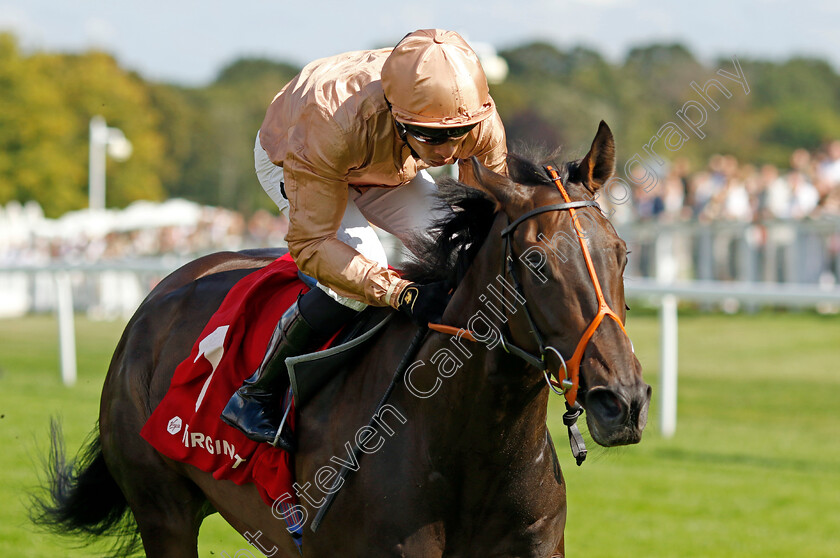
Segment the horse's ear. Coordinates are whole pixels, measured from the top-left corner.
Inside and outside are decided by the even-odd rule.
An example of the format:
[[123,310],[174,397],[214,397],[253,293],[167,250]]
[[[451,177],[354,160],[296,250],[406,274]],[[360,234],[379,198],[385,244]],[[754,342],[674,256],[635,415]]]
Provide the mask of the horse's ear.
[[615,147],[613,135],[609,127],[605,122],[601,121],[597,132],[589,151],[579,164],[577,171],[572,178],[574,182],[580,182],[594,193],[615,173]]
[[516,185],[508,178],[502,175],[498,174],[483,166],[474,155],[471,159],[471,164],[464,166],[465,175],[463,178],[467,185],[474,187],[488,195],[497,202],[497,210],[502,206],[507,204],[516,192]]

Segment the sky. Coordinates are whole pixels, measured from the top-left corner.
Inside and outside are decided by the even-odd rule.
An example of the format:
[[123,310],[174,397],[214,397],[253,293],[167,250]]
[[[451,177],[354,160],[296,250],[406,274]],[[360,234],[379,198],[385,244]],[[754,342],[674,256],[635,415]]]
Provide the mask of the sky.
[[620,60],[630,47],[656,42],[682,41],[703,61],[734,56],[781,60],[796,55],[819,56],[840,70],[840,0],[707,0],[699,2],[624,0],[451,0],[393,1],[181,0],[0,0],[0,30],[14,33],[25,50],[80,52],[94,48],[112,53],[122,65],[151,80],[198,86],[211,82],[223,66],[243,56],[257,56],[302,65],[311,60],[346,51],[393,45],[406,33],[419,28],[437,27],[459,31],[469,42],[486,43],[501,49],[540,39],[564,47],[580,44],[596,49],[613,61]]

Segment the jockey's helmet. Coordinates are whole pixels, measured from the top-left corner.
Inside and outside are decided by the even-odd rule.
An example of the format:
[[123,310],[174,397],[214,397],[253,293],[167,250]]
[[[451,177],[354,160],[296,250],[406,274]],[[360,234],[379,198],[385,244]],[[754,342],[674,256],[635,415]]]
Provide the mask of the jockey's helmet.
[[484,71],[476,54],[458,33],[435,29],[426,29],[413,32],[404,37],[387,58],[381,72],[383,90],[396,120],[403,124],[427,128],[454,128],[474,125],[492,115],[495,109]]

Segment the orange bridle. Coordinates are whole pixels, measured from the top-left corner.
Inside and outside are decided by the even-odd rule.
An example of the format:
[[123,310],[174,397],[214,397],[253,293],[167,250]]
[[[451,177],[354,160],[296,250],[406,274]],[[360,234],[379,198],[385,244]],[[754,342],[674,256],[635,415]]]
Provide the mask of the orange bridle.
[[[505,257],[507,264],[507,269],[514,281],[514,287],[525,301],[521,285],[513,267],[513,257],[509,236],[520,223],[537,214],[550,211],[568,210],[572,218],[589,274],[595,290],[599,307],[597,314],[583,333],[571,358],[567,362],[558,350],[543,343],[543,339],[525,303],[523,307],[541,351],[538,356],[516,346],[502,335],[501,344],[506,351],[522,358],[527,362],[542,370],[550,387],[559,394],[563,394],[569,406],[574,408],[579,387],[580,366],[585,350],[595,332],[606,316],[612,317],[627,336],[627,333],[620,318],[607,304],[582,230],[576,215],[576,209],[587,207],[595,207],[600,209],[596,202],[587,200],[572,201],[565,189],[559,174],[554,167],[549,165],[546,170],[566,203],[543,206],[526,213],[507,226],[501,233],[506,242]],[[472,332],[459,328],[437,324],[429,324],[430,329],[443,333],[460,336],[472,341],[476,340]],[[555,372],[556,380],[549,377],[546,356],[547,350],[559,356],[565,376],[560,380],[560,369]]]
[[[575,227],[587,268],[595,290],[599,307],[597,314],[584,332],[570,360],[563,365],[567,368],[564,380],[558,386],[556,382],[555,387],[561,387],[569,404],[573,405],[576,399],[579,386],[579,369],[586,347],[605,316],[611,317],[619,326],[624,333],[629,337],[620,318],[609,306],[606,301],[582,230],[574,208],[568,208]],[[566,202],[572,202],[565,189],[558,172],[550,165],[545,168]],[[572,383],[568,387],[563,382],[568,380]]]

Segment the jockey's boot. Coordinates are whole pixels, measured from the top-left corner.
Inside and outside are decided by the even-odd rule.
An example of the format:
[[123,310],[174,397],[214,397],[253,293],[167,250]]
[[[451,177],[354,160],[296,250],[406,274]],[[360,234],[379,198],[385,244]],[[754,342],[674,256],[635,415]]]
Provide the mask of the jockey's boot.
[[295,451],[295,441],[286,427],[283,432],[277,433],[284,414],[283,399],[288,382],[285,362],[286,358],[317,350],[358,312],[335,301],[317,286],[301,297],[282,316],[275,329],[262,362],[258,369],[233,395],[222,412],[221,418],[227,424],[240,430],[250,439],[260,442],[266,442],[289,452]]

